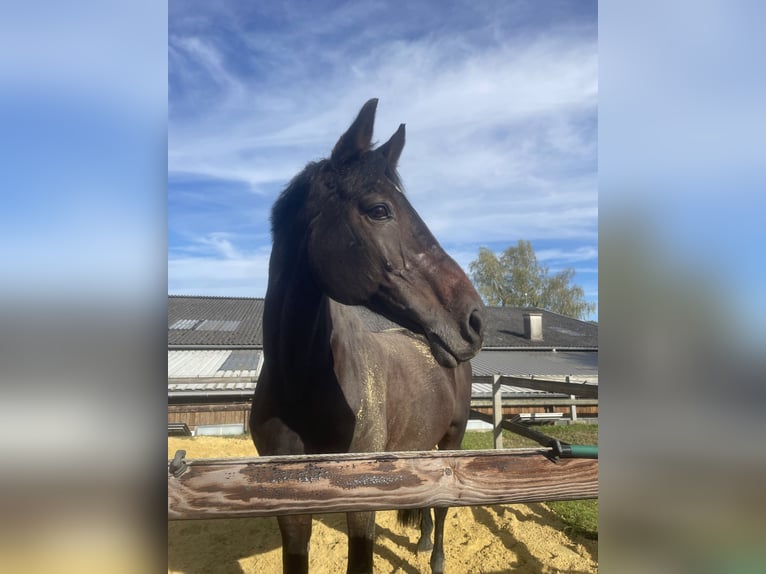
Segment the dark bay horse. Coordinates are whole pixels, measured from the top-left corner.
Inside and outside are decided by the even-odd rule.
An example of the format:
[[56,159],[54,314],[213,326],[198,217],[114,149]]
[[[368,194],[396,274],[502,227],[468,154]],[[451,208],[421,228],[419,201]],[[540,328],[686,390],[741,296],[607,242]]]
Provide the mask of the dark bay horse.
[[[406,140],[403,123],[387,143],[373,149],[371,143],[377,100],[373,98],[364,105],[355,121],[337,142],[329,159],[311,163],[296,176],[274,204],[271,217],[273,243],[263,321],[265,361],[253,399],[249,428],[260,455],[398,451],[460,448],[468,417],[472,375],[469,361],[482,345],[484,311],[481,299],[460,267],[446,254],[405,197],[395,168]],[[372,572],[375,512],[348,513],[348,573]],[[279,517],[285,573],[307,572],[311,515]],[[431,565],[433,572],[442,572],[444,559],[442,540],[446,508],[434,509],[435,531]],[[364,324],[358,306],[364,306],[403,326],[399,329],[373,333]],[[427,508],[421,515],[420,549],[430,549],[431,514]]]

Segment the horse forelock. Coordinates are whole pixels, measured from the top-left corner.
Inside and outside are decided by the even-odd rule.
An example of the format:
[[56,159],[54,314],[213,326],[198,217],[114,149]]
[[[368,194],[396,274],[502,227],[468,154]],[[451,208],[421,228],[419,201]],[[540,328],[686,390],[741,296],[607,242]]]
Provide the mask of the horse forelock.
[[309,210],[326,208],[331,194],[339,194],[340,199],[348,200],[377,188],[383,179],[387,179],[399,193],[404,194],[402,182],[397,171],[377,149],[371,149],[363,153],[361,157],[340,168],[334,167],[329,159],[311,162],[298,174],[293,178],[274,203],[271,213],[271,228],[273,241],[295,232],[295,224],[301,222],[303,217],[307,219],[302,223],[307,225],[311,216],[304,208],[309,205]]
[[367,151],[357,160],[334,170],[337,178],[343,183],[336,188],[347,199],[365,194],[377,188],[382,179],[387,179],[399,192],[403,193],[401,180],[397,171],[377,149],[372,149]]
[[[402,182],[397,171],[377,149],[371,149],[364,152],[361,157],[339,168],[326,159],[310,163],[297,175],[293,178],[274,203],[271,212],[271,226],[272,238],[276,238],[300,216],[302,208],[309,202],[311,192],[323,194],[338,193],[347,199],[369,192],[385,177],[400,193],[404,194]],[[329,179],[335,178],[339,185],[327,186],[315,186],[317,178],[324,174]],[[321,202],[328,197],[316,197]],[[312,189],[315,187],[323,191],[319,191]]]

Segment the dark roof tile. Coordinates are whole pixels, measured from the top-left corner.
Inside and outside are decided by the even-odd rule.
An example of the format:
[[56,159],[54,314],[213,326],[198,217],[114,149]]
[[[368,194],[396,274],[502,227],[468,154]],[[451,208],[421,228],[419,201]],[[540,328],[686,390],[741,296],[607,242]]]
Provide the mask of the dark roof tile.
[[[264,300],[260,298],[185,296],[169,296],[168,311],[168,344],[174,346],[217,346],[221,347],[262,346],[262,321]],[[487,307],[484,348],[513,347],[538,348],[598,348],[598,324],[582,321],[547,311],[536,309],[532,310],[542,313],[543,341],[533,342],[523,336],[523,309],[512,307]],[[398,326],[387,319],[361,307],[363,319],[372,330],[383,330]]]

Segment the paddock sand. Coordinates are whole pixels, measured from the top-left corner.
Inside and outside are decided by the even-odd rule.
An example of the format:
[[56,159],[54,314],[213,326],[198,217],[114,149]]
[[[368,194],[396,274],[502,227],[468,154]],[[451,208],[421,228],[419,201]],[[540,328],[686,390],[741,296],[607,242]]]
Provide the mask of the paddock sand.
[[[557,573],[592,574],[598,571],[597,541],[565,534],[565,524],[543,504],[450,508],[445,527],[446,572],[450,574],[475,573],[553,574]],[[168,526],[168,572],[188,574],[215,573],[238,574],[281,573],[281,541],[276,518],[249,518],[194,521],[169,521]],[[417,554],[418,530],[397,525],[395,511],[377,512],[377,534],[374,561],[375,573],[430,573],[429,563],[430,553]],[[310,554],[311,573],[345,573],[346,557],[345,514],[329,514],[314,517]],[[250,438],[196,437],[192,438],[168,437],[168,458],[181,448],[187,451],[187,458],[253,457],[256,453]]]

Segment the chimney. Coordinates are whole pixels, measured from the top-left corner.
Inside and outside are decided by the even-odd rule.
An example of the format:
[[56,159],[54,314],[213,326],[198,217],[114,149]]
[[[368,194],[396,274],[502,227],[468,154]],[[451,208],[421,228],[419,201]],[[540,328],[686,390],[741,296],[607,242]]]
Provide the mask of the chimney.
[[538,312],[523,312],[524,334],[525,338],[529,339],[530,341],[537,342],[543,341],[542,320],[542,313]]

